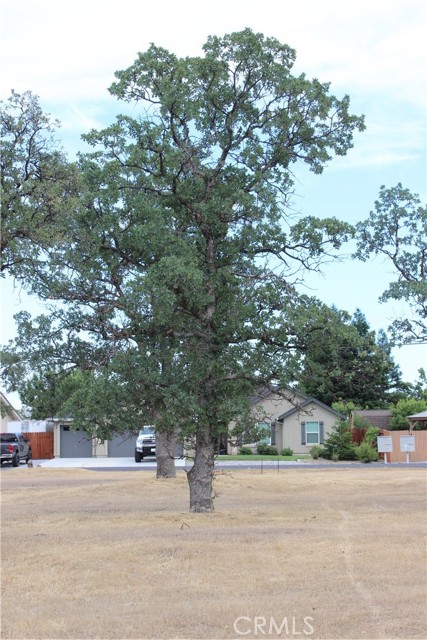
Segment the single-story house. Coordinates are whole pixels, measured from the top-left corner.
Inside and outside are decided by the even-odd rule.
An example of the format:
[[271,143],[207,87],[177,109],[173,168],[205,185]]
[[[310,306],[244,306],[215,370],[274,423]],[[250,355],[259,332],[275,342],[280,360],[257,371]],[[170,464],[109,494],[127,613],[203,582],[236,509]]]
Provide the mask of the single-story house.
[[[330,407],[313,398],[305,396],[289,388],[273,394],[270,390],[263,390],[258,395],[251,398],[251,406],[259,421],[259,425],[266,428],[266,440],[278,449],[290,448],[297,454],[309,453],[313,445],[322,444],[341,415]],[[72,427],[72,420],[55,419],[54,432],[54,457],[129,457],[134,455],[136,434],[119,435],[107,441],[102,442],[95,438],[90,438],[86,432]],[[224,451],[230,454],[238,452],[238,446],[224,437]]]
[[276,445],[279,449],[286,448],[291,448],[296,454],[305,453],[309,453],[312,445],[322,445],[326,437],[329,435],[338,419],[343,417],[340,413],[314,398],[306,398],[299,406],[291,408],[277,418],[276,425]]
[[[321,445],[332,430],[337,420],[343,417],[340,413],[314,398],[305,396],[289,388],[277,393],[266,391],[251,399],[252,409],[261,419],[259,425],[271,425],[270,444],[274,445],[279,451],[284,448],[291,448],[295,454],[309,454],[312,446]],[[228,446],[228,453],[233,454],[238,452],[238,445],[233,443]]]

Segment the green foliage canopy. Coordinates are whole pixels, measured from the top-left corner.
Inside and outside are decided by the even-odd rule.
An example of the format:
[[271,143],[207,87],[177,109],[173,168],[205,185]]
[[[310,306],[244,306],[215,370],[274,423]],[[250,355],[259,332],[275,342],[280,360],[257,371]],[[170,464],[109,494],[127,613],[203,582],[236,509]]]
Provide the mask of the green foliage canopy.
[[2,143],[1,166],[1,272],[17,277],[27,286],[44,257],[44,248],[56,242],[60,233],[57,223],[75,205],[79,192],[78,173],[75,166],[68,161],[56,142],[55,133],[60,124],[42,111],[37,97],[29,91],[20,94],[13,91],[8,100],[0,102],[0,128]]
[[412,398],[399,400],[395,405],[391,406],[391,410],[392,416],[390,422],[390,428],[394,430],[402,430],[410,428],[410,423],[408,416],[417,414],[427,410],[427,400],[419,400]]
[[375,210],[370,212],[370,217],[357,225],[358,250],[355,256],[365,261],[373,255],[381,255],[386,257],[394,267],[397,273],[397,278],[381,296],[380,301],[401,300],[407,302],[408,310],[406,317],[396,319],[390,327],[397,342],[425,342],[427,338],[427,206],[422,206],[419,196],[410,192],[400,184],[392,188],[381,187],[379,197],[375,204]]

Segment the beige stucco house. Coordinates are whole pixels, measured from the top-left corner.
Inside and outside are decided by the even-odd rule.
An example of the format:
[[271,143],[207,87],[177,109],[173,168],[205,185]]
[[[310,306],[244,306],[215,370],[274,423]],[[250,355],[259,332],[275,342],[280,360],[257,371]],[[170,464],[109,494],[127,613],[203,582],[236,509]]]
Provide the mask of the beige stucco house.
[[[332,429],[336,421],[342,416],[330,407],[313,398],[307,397],[288,388],[283,391],[274,393],[266,390],[251,398],[251,408],[257,422],[265,428],[267,438],[279,451],[283,448],[291,448],[295,454],[308,454],[313,445],[322,443]],[[135,437],[118,436],[109,441],[101,442],[88,436],[86,432],[71,427],[71,420],[56,420],[54,430],[54,457],[129,457],[134,455]],[[225,433],[221,443],[224,453],[238,454],[239,444]],[[244,444],[256,448],[256,443],[246,443]]]
[[15,409],[11,403],[4,394],[5,393],[0,392],[0,403],[1,425],[1,432],[7,432],[9,422],[14,421],[22,420],[20,413]]
[[[279,451],[283,448],[291,448],[295,454],[308,454],[313,445],[321,445],[332,429],[337,420],[342,417],[338,412],[314,398],[306,397],[290,389],[286,389],[279,393],[263,392],[251,399],[252,408],[261,424],[270,425],[271,429],[270,443],[276,447]],[[232,443],[228,448],[228,453],[233,454],[238,452],[238,445]],[[255,446],[255,442],[250,444]]]

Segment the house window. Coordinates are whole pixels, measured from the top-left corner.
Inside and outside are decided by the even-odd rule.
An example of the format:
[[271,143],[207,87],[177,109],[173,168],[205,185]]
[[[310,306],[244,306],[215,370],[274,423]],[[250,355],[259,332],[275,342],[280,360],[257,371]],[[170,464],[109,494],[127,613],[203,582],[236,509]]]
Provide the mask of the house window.
[[241,439],[239,443],[250,446],[261,443],[274,445],[276,436],[275,423],[263,422],[259,422],[252,426],[246,431],[241,434]]
[[320,444],[320,436],[319,421],[313,421],[311,422],[306,422],[306,444],[309,445]]
[[266,444],[271,444],[272,429],[270,423],[260,422],[262,423],[258,423],[258,427],[262,435],[259,441],[259,443]]

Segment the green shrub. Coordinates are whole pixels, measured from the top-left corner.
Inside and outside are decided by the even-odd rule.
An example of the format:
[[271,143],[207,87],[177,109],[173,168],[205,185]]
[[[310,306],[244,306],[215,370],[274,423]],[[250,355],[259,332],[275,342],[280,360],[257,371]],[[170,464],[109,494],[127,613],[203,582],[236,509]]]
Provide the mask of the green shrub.
[[334,426],[329,436],[325,440],[323,446],[323,452],[322,457],[336,461],[339,460],[354,460],[356,456],[355,451],[356,447],[352,442],[352,436],[348,421],[346,420],[338,420]]
[[375,448],[372,447],[372,445],[364,441],[356,449],[356,456],[359,461],[366,463],[377,461],[379,456]]
[[400,399],[395,405],[391,407],[392,416],[390,422],[390,430],[404,430],[409,428],[409,421],[408,416],[414,414],[427,410],[427,400],[418,400],[414,398]]
[[253,453],[252,449],[251,448],[246,446],[242,446],[239,450],[240,455],[252,455]]
[[322,447],[319,445],[313,445],[310,450],[310,454],[313,459],[318,459],[319,457],[323,457],[324,452],[323,447]]
[[377,447],[377,438],[379,435],[379,429],[373,426],[369,426],[369,428],[367,429],[363,439],[363,443],[366,443],[375,448]]
[[288,447],[289,448],[284,448],[280,451],[280,455],[283,456],[293,456],[293,452],[294,453],[292,449]]
[[277,448],[265,443],[259,443],[257,446],[257,453],[261,455],[278,455],[278,451]]

